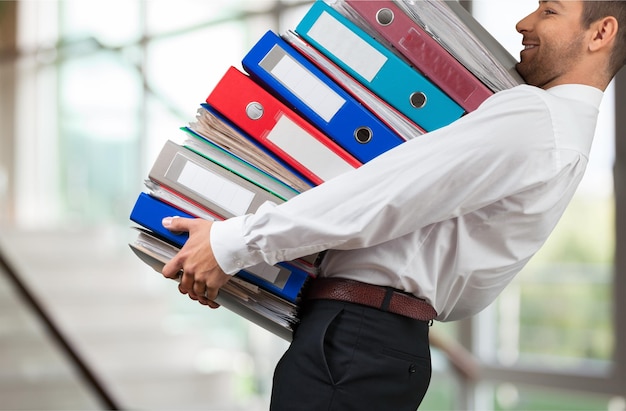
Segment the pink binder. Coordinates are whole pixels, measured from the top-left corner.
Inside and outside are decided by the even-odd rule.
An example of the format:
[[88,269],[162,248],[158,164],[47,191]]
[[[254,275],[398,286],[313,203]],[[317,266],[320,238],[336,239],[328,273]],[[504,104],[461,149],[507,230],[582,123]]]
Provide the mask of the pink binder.
[[418,70],[433,82],[468,112],[475,110],[486,98],[494,93],[487,87],[396,5],[390,0],[373,0],[369,1],[355,0],[345,0],[346,4],[355,12],[412,64]]

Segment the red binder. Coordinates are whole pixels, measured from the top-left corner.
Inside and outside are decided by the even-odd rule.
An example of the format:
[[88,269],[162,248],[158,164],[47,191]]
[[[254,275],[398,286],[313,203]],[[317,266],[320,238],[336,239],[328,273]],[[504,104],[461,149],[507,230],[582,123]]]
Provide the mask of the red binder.
[[345,172],[357,168],[362,164],[328,137],[297,114],[246,75],[234,67],[230,67],[226,73],[206,99],[207,104],[227,118],[249,135],[270,150],[277,156],[302,174],[315,184],[319,184]]
[[346,0],[345,3],[351,8],[377,32],[423,74],[439,87],[468,112],[475,110],[484,100],[494,93],[469,71],[434,39],[408,16],[392,0],[374,0],[370,1],[352,0]]

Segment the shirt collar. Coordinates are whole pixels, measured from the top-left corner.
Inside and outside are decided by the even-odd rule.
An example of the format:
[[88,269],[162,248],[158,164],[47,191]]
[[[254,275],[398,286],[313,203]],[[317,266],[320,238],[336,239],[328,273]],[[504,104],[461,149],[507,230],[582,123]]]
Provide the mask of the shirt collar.
[[593,105],[598,109],[600,105],[605,92],[592,86],[577,84],[565,84],[552,87],[545,91],[549,93],[564,98],[575,100]]

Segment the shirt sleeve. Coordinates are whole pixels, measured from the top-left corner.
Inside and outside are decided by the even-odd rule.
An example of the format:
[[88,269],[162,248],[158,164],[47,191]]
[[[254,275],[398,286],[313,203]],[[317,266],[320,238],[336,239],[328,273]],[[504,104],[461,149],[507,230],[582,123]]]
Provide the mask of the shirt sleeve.
[[406,142],[360,167],[313,188],[280,205],[266,203],[254,214],[237,217],[212,225],[211,243],[219,265],[226,272],[232,274],[241,269],[264,261],[273,264],[328,249],[344,250],[368,247],[399,237],[429,225],[467,213],[546,180],[555,172],[554,141],[546,138],[554,133],[546,133],[552,126],[548,110],[532,87],[519,87],[492,95],[479,109],[448,126]]

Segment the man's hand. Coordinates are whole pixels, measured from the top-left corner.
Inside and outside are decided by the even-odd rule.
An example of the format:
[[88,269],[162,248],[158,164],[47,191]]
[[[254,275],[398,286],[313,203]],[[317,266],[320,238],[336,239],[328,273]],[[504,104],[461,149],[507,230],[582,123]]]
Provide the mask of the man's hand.
[[189,238],[178,254],[164,266],[162,273],[165,277],[175,279],[180,276],[179,291],[184,294],[188,294],[190,298],[213,308],[218,308],[219,304],[213,301],[217,296],[219,289],[228,282],[231,277],[223,272],[217,263],[210,244],[210,231],[213,221],[201,219],[192,219],[176,217],[163,219],[163,226],[173,232],[189,232]]

